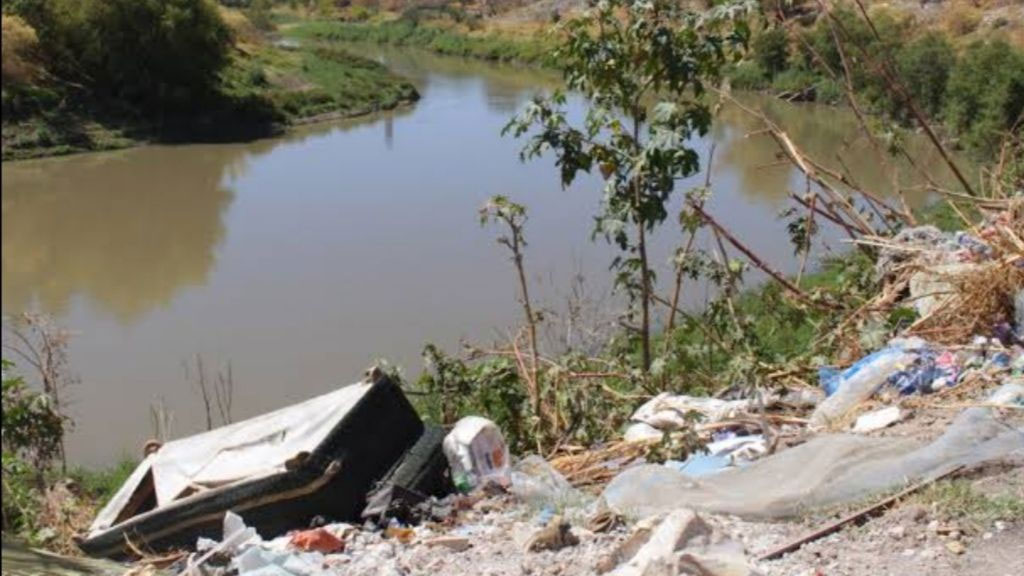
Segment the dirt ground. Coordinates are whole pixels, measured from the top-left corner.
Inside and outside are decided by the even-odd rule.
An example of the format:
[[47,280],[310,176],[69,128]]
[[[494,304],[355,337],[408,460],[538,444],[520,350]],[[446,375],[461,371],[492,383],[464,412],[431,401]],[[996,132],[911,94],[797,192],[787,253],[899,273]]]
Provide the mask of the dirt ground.
[[[834,515],[794,522],[758,523],[714,515],[703,515],[708,522],[742,544],[753,567],[766,576],[873,576],[921,574],[940,576],[1016,576],[1024,573],[1024,524],[1021,520],[977,522],[969,518],[951,518],[939,503],[929,503],[911,496],[907,501],[859,525],[846,528],[774,561],[758,561],[758,557],[831,521]],[[351,538],[338,574],[408,576],[474,575],[487,576],[567,576],[599,574],[613,552],[626,540],[632,528],[623,525],[608,533],[596,534],[575,523],[572,530],[581,542],[558,551],[528,552],[525,546],[543,525],[542,516],[505,496],[485,500],[461,517],[459,526],[451,531],[418,527],[416,537],[409,545],[362,531]],[[972,489],[996,495],[1013,495],[1024,499],[1024,479],[1017,468],[986,475],[970,480]],[[428,544],[442,533],[466,537],[469,545],[464,551]]]
[[[853,526],[809,544],[781,559],[755,563],[766,576],[877,576],[914,574],[944,576],[948,575],[1005,576],[1024,574],[1024,522],[996,520],[981,522],[967,518],[950,518],[938,503],[926,504],[918,497],[909,497],[907,501],[858,526]],[[772,524],[747,523],[736,520],[726,520],[731,533],[743,542],[750,555],[755,558],[789,542],[827,523],[831,517],[812,521]],[[1024,482],[1020,470],[1016,469],[971,480],[971,488],[997,495],[1024,497]]]

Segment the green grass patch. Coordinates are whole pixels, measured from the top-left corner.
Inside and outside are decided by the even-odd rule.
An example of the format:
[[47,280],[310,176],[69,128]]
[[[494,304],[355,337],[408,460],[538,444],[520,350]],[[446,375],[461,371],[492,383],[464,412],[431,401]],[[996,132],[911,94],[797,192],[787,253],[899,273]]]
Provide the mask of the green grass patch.
[[947,518],[967,521],[985,525],[997,520],[1012,521],[1024,520],[1024,500],[1018,495],[1010,493],[985,494],[977,490],[968,479],[956,479],[937,482],[921,491],[915,498],[918,503],[934,509]]
[[404,103],[415,101],[418,97],[414,87],[379,63],[349,53],[336,47],[308,41],[303,47],[288,50],[266,47],[235,59],[224,74],[225,91],[237,99],[262,98],[269,102],[277,114],[287,121],[296,122],[328,114],[349,116],[393,108]]
[[139,461],[124,455],[117,463],[107,468],[97,469],[77,468],[71,471],[70,476],[77,483],[82,495],[86,498],[102,506],[108,502],[129,477],[138,465]]
[[379,22],[360,22],[316,21],[297,24],[286,30],[290,36],[309,40],[355,42],[364,42],[389,45],[418,47],[446,55],[475,58],[491,61],[546,65],[553,47],[543,38],[516,38],[493,33],[465,31],[438,23],[425,23],[413,18],[404,17],[395,20]]

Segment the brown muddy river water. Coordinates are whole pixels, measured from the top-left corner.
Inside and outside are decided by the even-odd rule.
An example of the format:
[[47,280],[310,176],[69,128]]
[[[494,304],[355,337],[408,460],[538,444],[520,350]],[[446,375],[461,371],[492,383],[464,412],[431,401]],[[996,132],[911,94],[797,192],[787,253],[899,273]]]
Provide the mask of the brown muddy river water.
[[[592,177],[562,191],[552,161],[518,162],[519,141],[499,136],[502,126],[533,94],[555,86],[555,77],[536,71],[439,57],[417,52],[375,50],[373,54],[416,82],[424,98],[414,106],[391,114],[301,129],[281,138],[234,145],[151,146],[125,151],[4,164],[2,171],[2,307],[5,315],[30,310],[46,311],[75,333],[70,346],[71,365],[81,381],[67,392],[76,426],[67,446],[73,462],[97,466],[136,453],[153,432],[150,407],[160,403],[171,415],[171,433],[177,437],[203,429],[205,418],[200,399],[183,366],[200,354],[210,375],[230,361],[235,383],[233,414],[236,420],[354,382],[375,359],[387,358],[413,379],[422,370],[422,346],[430,341],[455,352],[461,339],[484,342],[496,339],[519,319],[513,271],[492,230],[479,227],[476,211],[490,194],[505,194],[529,207],[527,262],[537,299],[555,311],[565,310],[568,295],[581,287],[595,307],[611,313],[609,262],[613,251],[602,241],[590,242],[592,219],[600,201],[600,182]],[[704,153],[716,141],[711,212],[777,268],[793,273],[797,265],[779,213],[790,190],[803,190],[803,182],[792,169],[777,162],[775,145],[765,136],[746,136],[757,124],[736,110],[725,109],[709,136],[694,144]],[[760,103],[807,149],[830,162],[840,155],[865,184],[883,192],[891,185],[849,114],[833,108],[789,105],[767,100]],[[669,276],[668,256],[682,236],[670,219],[654,239],[654,262],[660,263],[662,282]],[[846,250],[839,231],[824,224],[821,233],[832,251]],[[695,285],[687,292],[689,304],[699,304],[707,295]],[[910,203],[924,202],[924,194],[911,195]],[[702,174],[679,188],[699,185]]]

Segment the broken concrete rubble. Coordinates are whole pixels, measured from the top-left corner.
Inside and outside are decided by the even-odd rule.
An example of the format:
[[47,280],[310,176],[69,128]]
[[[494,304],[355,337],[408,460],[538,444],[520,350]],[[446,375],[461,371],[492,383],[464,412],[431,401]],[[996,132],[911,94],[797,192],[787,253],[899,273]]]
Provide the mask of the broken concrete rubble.
[[526,548],[528,552],[537,552],[546,550],[555,551],[571,546],[575,546],[579,543],[579,539],[572,532],[572,528],[571,524],[560,516],[556,515],[551,518],[546,526],[533,535],[527,543]]

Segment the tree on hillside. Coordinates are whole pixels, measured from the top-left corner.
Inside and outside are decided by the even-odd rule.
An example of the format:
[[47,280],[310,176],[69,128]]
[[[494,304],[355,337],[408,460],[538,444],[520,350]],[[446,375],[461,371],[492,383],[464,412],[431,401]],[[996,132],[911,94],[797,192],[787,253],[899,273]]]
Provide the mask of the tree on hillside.
[[678,179],[693,175],[701,168],[698,155],[688,142],[692,136],[706,132],[712,120],[707,100],[702,98],[706,84],[719,81],[731,47],[745,44],[749,33],[744,19],[750,4],[726,3],[704,14],[693,13],[668,0],[642,2],[604,0],[581,17],[565,23],[565,41],[554,57],[561,64],[568,89],[581,93],[589,101],[585,119],[581,125],[571,124],[565,114],[566,95],[561,92],[534,101],[505,128],[516,136],[531,135],[522,153],[524,159],[539,156],[549,149],[555,152],[563,186],[569,186],[579,174],[597,167],[605,180],[602,208],[596,219],[594,235],[604,237],[622,252],[611,264],[616,273],[616,287],[625,291],[631,303],[627,317],[640,341],[642,369],[646,372],[651,368],[651,312],[654,278],[648,251],[648,235],[668,217],[667,205]]

